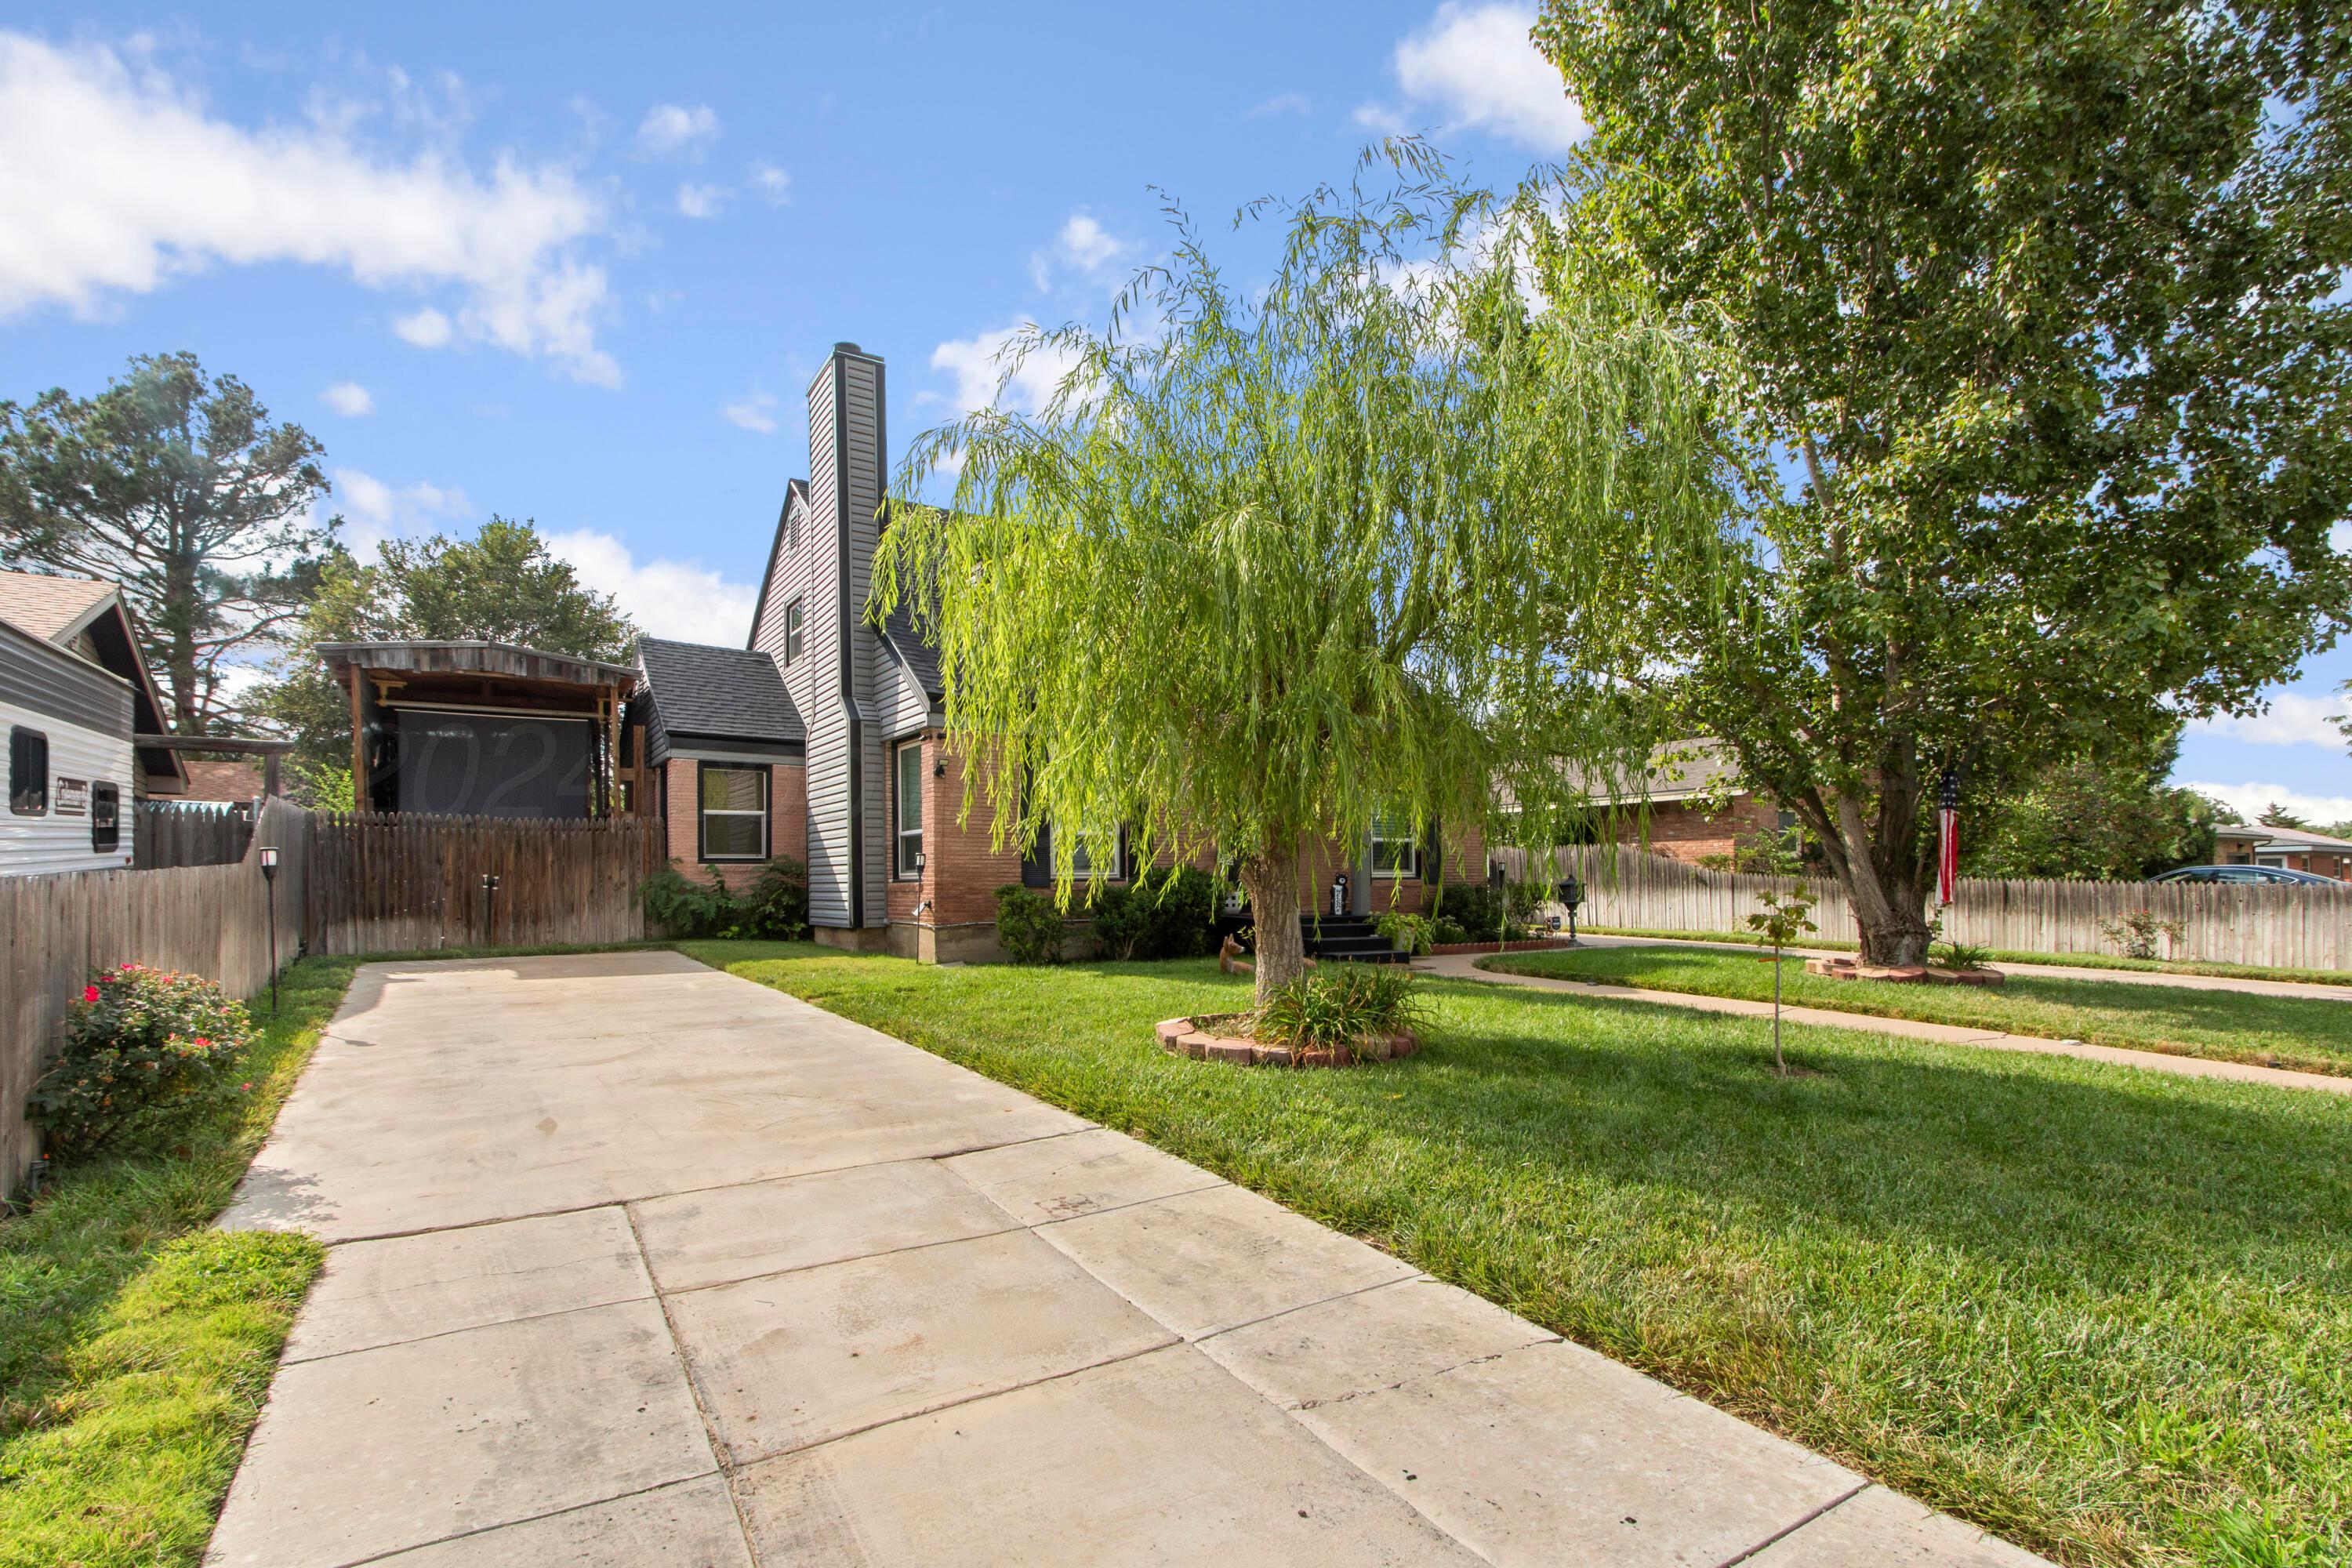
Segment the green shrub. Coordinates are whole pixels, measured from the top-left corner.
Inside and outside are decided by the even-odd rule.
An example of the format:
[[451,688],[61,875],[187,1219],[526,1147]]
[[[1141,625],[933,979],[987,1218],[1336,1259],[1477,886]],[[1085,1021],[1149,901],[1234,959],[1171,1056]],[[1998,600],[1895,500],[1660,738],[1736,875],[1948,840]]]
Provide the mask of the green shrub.
[[805,938],[809,931],[809,902],[806,868],[801,861],[788,857],[776,857],[764,864],[740,900],[745,936],[764,940],[792,941]]
[[1104,957],[1121,960],[1156,960],[1200,956],[1215,951],[1214,889],[1210,878],[1194,867],[1150,868],[1138,877],[1130,887],[1102,889],[1087,907],[1099,952]]
[[1257,1012],[1254,1027],[1258,1039],[1297,1049],[1339,1049],[1347,1052],[1372,1037],[1391,1035],[1412,1025],[1419,1018],[1419,1002],[1413,992],[1412,972],[1402,964],[1329,963],[1281,987]]
[[210,979],[127,963],[97,973],[68,1016],[62,1053],[28,1096],[27,1112],[42,1129],[47,1152],[63,1162],[84,1158],[101,1150],[121,1152],[163,1143],[186,1117],[240,1092],[226,1072],[252,1041],[255,1029],[244,1007],[228,999]]
[[1466,934],[1462,940],[1472,942],[1491,942],[1502,937],[1516,940],[1526,935],[1526,922],[1532,917],[1536,905],[1536,889],[1528,885],[1515,885],[1501,890],[1480,883],[1451,883],[1443,885],[1432,912],[1435,916],[1452,918]]
[[747,891],[740,896],[729,887],[723,870],[713,866],[711,882],[705,884],[684,876],[675,863],[654,874],[638,889],[646,920],[665,928],[670,935],[692,939],[798,940],[808,935],[808,900],[805,868],[799,860],[780,856],[766,862],[755,875]]
[[998,939],[1008,957],[1015,963],[1043,965],[1060,962],[1065,931],[1063,916],[1053,900],[1016,883],[996,889]]
[[1375,931],[1395,947],[1414,955],[1428,953],[1433,942],[1433,922],[1429,917],[1400,911],[1389,911],[1379,916],[1375,922]]
[[1931,953],[1938,966],[1956,971],[1967,971],[1983,967],[1990,959],[1991,951],[1989,947],[1952,941],[1937,944]]
[[1432,945],[1456,945],[1467,943],[1473,940],[1468,931],[1450,914],[1440,914],[1430,917],[1430,938]]

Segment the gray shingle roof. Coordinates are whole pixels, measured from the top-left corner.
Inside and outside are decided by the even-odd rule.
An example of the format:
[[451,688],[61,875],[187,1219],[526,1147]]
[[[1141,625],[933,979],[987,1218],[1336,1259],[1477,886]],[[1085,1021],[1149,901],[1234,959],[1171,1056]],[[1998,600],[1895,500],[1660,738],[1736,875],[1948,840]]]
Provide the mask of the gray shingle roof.
[[662,727],[670,733],[762,741],[805,742],[805,729],[786,691],[778,668],[767,654],[751,650],[641,637],[638,655]]
[[920,636],[908,608],[903,605],[892,611],[884,622],[883,629],[885,637],[920,682],[925,692],[934,698],[941,697],[944,689],[938,649]]

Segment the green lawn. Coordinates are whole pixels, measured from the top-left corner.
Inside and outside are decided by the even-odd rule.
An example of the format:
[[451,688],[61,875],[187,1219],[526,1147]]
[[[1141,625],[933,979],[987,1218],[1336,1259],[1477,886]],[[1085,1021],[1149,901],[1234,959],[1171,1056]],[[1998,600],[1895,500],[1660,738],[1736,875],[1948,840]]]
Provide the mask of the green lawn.
[[318,1243],[301,1236],[211,1230],[342,994],[357,961],[308,959],[281,976],[279,1012],[270,1015],[266,993],[250,1006],[264,1030],[243,1071],[254,1091],[219,1119],[188,1128],[186,1147],[168,1156],[104,1160],[72,1168],[23,1215],[0,1221],[0,1563],[11,1568],[197,1563],[299,1303],[321,1258]]
[[[2046,953],[1992,950],[1989,956],[1999,963],[2105,969],[2352,987],[2352,972],[2210,962],[2144,960],[2101,953]],[[1606,927],[1587,924],[1580,927],[1582,934],[1626,936],[1696,942],[1760,945],[1763,940],[1751,932],[1718,932]],[[1811,939],[1803,945],[1813,950],[1853,952],[1858,947],[1855,942]]]
[[1166,1057],[1150,1037],[1156,1018],[1241,1005],[1244,987],[1207,963],[939,969],[803,947],[698,942],[685,952],[876,1026],[1202,1163],[1918,1496],[2072,1563],[2315,1564],[2345,1561],[2352,1506],[2352,1103],[2332,1097],[1819,1029],[1792,1029],[1792,1058],[1814,1076],[1776,1079],[1758,1023],[1465,982],[1432,984],[1428,1049],[1403,1063],[1333,1073],[1238,1068]]
[[[1805,973],[1801,958],[1789,957],[1780,963],[1783,1000],[1791,1005],[1933,1022],[2340,1075],[2352,1074],[2352,1002],[2012,973],[2000,989],[1838,980]],[[1481,967],[1517,973],[1634,985],[1658,990],[1769,1001],[1772,994],[1772,966],[1765,955],[1657,945],[1509,954],[1479,960]]]

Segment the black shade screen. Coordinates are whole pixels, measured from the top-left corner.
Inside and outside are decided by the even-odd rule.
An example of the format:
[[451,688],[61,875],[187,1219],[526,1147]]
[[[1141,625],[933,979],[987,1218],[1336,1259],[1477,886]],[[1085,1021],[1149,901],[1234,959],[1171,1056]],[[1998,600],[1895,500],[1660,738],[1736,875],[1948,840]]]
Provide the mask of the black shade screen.
[[589,815],[594,731],[592,721],[400,710],[397,714],[398,810],[407,812],[517,818],[583,818]]

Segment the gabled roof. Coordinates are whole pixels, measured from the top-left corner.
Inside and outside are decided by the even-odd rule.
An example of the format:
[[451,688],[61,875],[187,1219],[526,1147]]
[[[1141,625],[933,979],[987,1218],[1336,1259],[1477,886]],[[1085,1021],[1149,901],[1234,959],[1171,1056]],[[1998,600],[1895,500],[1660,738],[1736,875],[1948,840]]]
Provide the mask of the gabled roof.
[[[170,732],[166,706],[144,660],[136,619],[116,584],[103,580],[0,571],[0,620],[58,647],[73,651],[76,640],[88,634],[98,665],[132,684],[134,734],[163,735]],[[151,792],[175,794],[187,787],[186,763],[173,752],[151,747],[138,750],[138,762]]]
[[908,608],[903,605],[894,609],[879,627],[885,639],[920,684],[925,693],[936,701],[943,696],[944,690],[939,649],[919,633]]
[[0,617],[42,639],[64,646],[107,609],[109,600],[120,601],[114,584],[96,580],[0,571]]
[[805,502],[809,495],[807,480],[800,479],[788,480],[786,496],[780,510],[772,539],[771,552],[762,575],[752,617],[746,635],[746,649],[750,648],[757,638],[759,627],[762,624],[768,595],[775,574],[776,564],[781,553],[793,505],[796,499]]
[[2352,840],[2307,830],[2252,824],[2249,825],[2221,825],[2216,827],[2217,837],[2284,848],[2352,851]]
[[640,637],[637,655],[661,728],[672,738],[687,735],[748,741],[805,742],[805,728],[791,700],[775,661],[766,654],[751,650]]
[[1662,745],[1653,752],[1645,773],[1618,779],[1579,773],[1572,780],[1598,802],[1610,805],[1662,804],[1685,801],[1708,795],[1738,795],[1748,793],[1738,784],[1737,757],[1720,741],[1708,737],[1696,737]]

